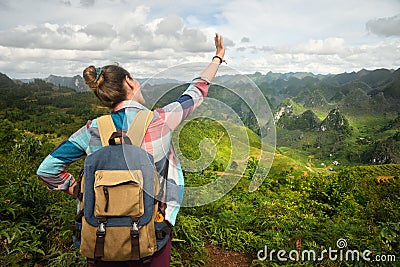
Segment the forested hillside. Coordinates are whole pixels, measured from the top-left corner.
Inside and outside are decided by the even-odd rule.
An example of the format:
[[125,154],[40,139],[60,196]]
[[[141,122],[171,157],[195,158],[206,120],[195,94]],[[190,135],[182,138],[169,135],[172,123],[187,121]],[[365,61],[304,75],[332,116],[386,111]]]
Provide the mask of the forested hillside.
[[[210,96],[232,104],[233,110],[239,113],[247,128],[251,155],[246,161],[247,168],[235,188],[219,200],[200,207],[183,208],[179,214],[174,232],[172,266],[353,266],[359,262],[331,260],[326,253],[321,259],[279,261],[275,254],[273,260],[257,260],[257,254],[267,246],[269,250],[301,251],[314,250],[319,253],[330,248],[337,249],[337,240],[346,239],[347,249],[371,252],[370,259],[377,260],[373,256],[384,255],[393,260],[385,262],[385,266],[397,266],[400,259],[400,133],[399,101],[400,95],[399,71],[381,70],[362,72],[328,76],[305,74],[255,74],[250,76],[258,85],[273,107],[277,132],[277,148],[271,170],[260,188],[250,194],[248,187],[257,164],[261,148],[257,125],[249,108],[227,90],[221,91],[222,85],[211,85]],[[0,266],[87,266],[72,243],[70,226],[73,222],[76,210],[75,201],[64,193],[48,191],[35,175],[36,169],[45,156],[63,140],[91,119],[110,111],[102,107],[91,92],[84,92],[36,79],[29,83],[15,82],[0,73],[0,139],[2,143],[0,150]],[[202,118],[187,123],[180,132],[179,140],[181,153],[194,161],[203,151],[198,147],[206,137],[216,145],[215,158],[207,168],[198,172],[185,172],[186,185],[194,186],[203,185],[218,178],[229,162],[231,144],[222,123]],[[177,87],[176,91],[160,100],[156,105],[163,105],[180,93],[186,86]],[[77,176],[84,161],[80,160],[68,169]],[[148,94],[155,93],[161,85],[151,85]],[[220,77],[233,83],[235,77]]]

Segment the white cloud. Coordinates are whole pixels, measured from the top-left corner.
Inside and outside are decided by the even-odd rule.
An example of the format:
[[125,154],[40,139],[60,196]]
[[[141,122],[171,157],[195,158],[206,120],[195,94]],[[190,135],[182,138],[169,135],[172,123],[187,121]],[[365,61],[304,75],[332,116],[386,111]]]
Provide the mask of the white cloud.
[[174,16],[158,19],[148,20],[147,15],[149,8],[142,6],[138,6],[133,12],[129,12],[122,18],[120,23],[114,25],[104,22],[93,23],[86,25],[79,25],[65,24],[61,25],[55,24],[45,23],[41,25],[26,25],[18,26],[12,29],[0,31],[0,45],[8,47],[48,49],[91,50],[105,50],[112,49],[148,51],[153,51],[161,49],[170,49],[176,53],[181,52],[211,52],[213,49],[207,41],[207,36],[199,29],[192,29],[185,26],[183,21],[180,17]]
[[366,27],[368,31],[377,35],[384,36],[400,36],[400,14],[397,15],[392,17],[384,18],[382,18],[371,20],[366,23]]
[[0,31],[0,45],[9,47],[28,48],[62,49],[93,50],[103,50],[107,48],[112,39],[113,35],[104,35],[98,36],[94,35],[94,29],[97,25],[89,25],[85,27],[78,25],[70,25],[68,24],[62,25],[46,23],[45,24],[36,26],[29,25],[15,28],[7,31]]
[[241,43],[249,43],[250,42],[250,38],[246,37],[244,37],[241,39]]
[[93,37],[102,39],[103,38],[114,38],[117,34],[112,25],[102,22],[98,22],[100,23],[95,23],[87,25],[83,28],[79,30],[84,33],[85,33],[89,36],[93,36]]
[[85,7],[89,7],[94,5],[95,4],[95,0],[80,0],[81,5]]
[[179,37],[183,29],[184,25],[183,21],[180,17],[176,16],[172,16],[164,18],[157,24],[157,29],[154,33],[169,36]]
[[299,44],[295,46],[285,46],[277,47],[273,49],[275,53],[281,53],[302,54],[329,55],[333,55],[337,54],[344,55],[351,53],[350,49],[344,46],[345,40],[342,38],[329,38],[322,40],[311,40],[304,44]]
[[60,4],[67,6],[71,6],[72,5],[70,1],[68,0],[60,0],[60,2],[59,0]]
[[365,68],[371,69],[380,68],[390,68],[397,69],[400,65],[400,39],[388,41],[382,41],[376,44],[368,45],[349,45],[341,38],[328,38],[323,40],[311,40],[306,43],[290,46],[250,47],[250,50],[256,51],[254,55],[244,53],[245,60],[240,60],[233,62],[235,67],[244,69],[247,72],[253,72],[261,70],[272,70],[277,72],[298,71],[307,71],[317,73],[335,73],[355,71]]
[[0,8],[4,10],[7,9],[9,9],[9,1],[5,0],[1,0],[0,3]]

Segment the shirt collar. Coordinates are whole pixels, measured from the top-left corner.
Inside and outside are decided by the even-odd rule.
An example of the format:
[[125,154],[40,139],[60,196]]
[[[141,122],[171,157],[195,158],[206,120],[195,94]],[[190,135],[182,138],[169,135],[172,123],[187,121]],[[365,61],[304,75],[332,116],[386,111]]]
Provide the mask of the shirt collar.
[[138,102],[133,100],[125,100],[120,102],[113,108],[112,112],[116,112],[122,109],[127,108],[136,108],[142,110],[147,110],[149,109]]

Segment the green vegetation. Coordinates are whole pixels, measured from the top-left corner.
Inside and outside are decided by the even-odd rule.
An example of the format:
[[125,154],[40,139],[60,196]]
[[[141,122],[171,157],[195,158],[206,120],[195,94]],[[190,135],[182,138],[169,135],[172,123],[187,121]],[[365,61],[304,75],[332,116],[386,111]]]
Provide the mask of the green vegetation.
[[[386,262],[384,266],[397,266],[400,259],[400,164],[365,165],[369,156],[379,159],[389,154],[391,159],[397,159],[399,136],[399,120],[396,115],[379,118],[366,113],[364,121],[371,124],[367,127],[353,116],[344,113],[329,122],[327,126],[334,127],[323,132],[304,125],[316,121],[319,128],[324,118],[316,120],[314,115],[301,105],[296,103],[294,115],[305,114],[300,122],[291,122],[291,128],[278,128],[278,146],[272,168],[260,188],[254,192],[248,192],[250,178],[257,165],[261,147],[259,138],[254,132],[236,125],[228,125],[244,147],[247,141],[235,133],[245,130],[249,139],[251,157],[246,160],[247,168],[243,176],[233,190],[217,201],[200,207],[182,208],[174,231],[172,266],[207,266],[210,246],[223,250],[238,252],[248,260],[248,265],[257,266],[353,266],[355,262],[331,261],[326,257],[320,261],[290,261],[286,262],[257,260],[257,252],[267,246],[269,250],[314,250],[319,253],[328,248],[337,249],[337,239],[345,239],[350,250],[372,250],[371,258],[375,255],[395,255],[397,262]],[[0,74],[0,89],[4,97],[0,101],[0,139],[2,143],[0,152],[0,266],[87,266],[84,260],[72,243],[70,226],[75,215],[75,201],[64,193],[48,191],[35,175],[36,169],[42,160],[57,144],[91,119],[109,111],[100,107],[91,93],[78,92],[37,80],[29,84],[17,85],[5,76]],[[231,140],[224,127],[228,122],[197,119],[184,125],[176,137],[180,151],[187,159],[196,160],[204,153],[216,153],[211,164],[203,171],[185,173],[186,184],[194,186],[206,184],[218,178],[219,172],[224,170],[228,164],[231,151]],[[77,176],[82,165],[82,160],[70,166],[69,170]],[[349,122],[338,123],[342,128],[336,128],[336,121],[344,118]],[[338,158],[342,162],[337,166],[331,163]],[[296,91],[293,85],[289,92],[293,95]]]

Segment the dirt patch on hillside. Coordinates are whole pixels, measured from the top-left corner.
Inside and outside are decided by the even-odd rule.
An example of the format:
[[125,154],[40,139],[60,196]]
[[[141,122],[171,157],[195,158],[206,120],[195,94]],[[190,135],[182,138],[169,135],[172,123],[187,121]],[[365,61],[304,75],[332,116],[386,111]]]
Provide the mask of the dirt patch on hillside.
[[227,251],[221,248],[211,245],[206,247],[206,248],[208,252],[208,258],[207,262],[205,266],[208,267],[222,267],[226,266],[233,267],[243,267],[250,266],[252,261],[252,257],[249,255],[242,253],[235,252],[231,251]]

